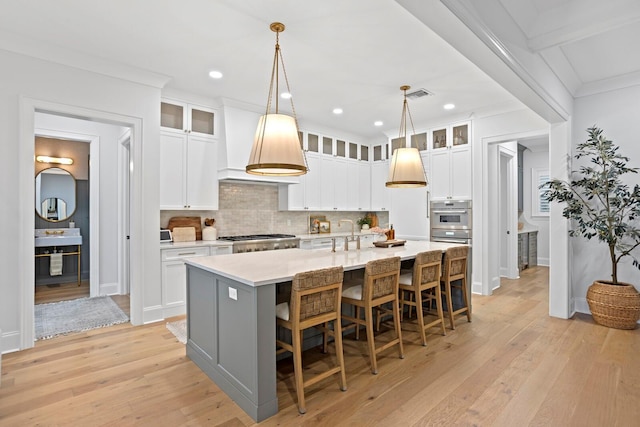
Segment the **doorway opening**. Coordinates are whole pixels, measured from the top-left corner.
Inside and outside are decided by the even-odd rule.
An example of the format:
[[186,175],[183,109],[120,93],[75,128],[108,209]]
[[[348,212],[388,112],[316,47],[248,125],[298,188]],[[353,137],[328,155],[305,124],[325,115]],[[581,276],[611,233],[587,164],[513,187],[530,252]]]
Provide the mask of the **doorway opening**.
[[[142,290],[128,277],[130,260],[126,259],[126,270],[122,266],[124,256],[131,257],[131,252],[123,253],[123,237],[121,226],[121,210],[126,208],[127,228],[130,217],[137,222],[139,213],[133,212],[129,214],[128,210],[137,208],[128,204],[122,206],[121,194],[124,185],[128,186],[139,180],[138,174],[134,174],[134,160],[139,158],[140,145],[135,142],[141,139],[141,119],[23,98],[21,121],[21,139],[24,143],[20,161],[33,163],[36,154],[35,139],[42,136],[62,140],[79,141],[90,146],[88,161],[89,179],[85,180],[89,195],[86,217],[89,231],[83,239],[89,261],[81,263],[81,285],[78,290],[77,283],[72,284],[75,296],[85,296],[88,288],[89,296],[110,296],[132,321],[139,323],[142,310],[139,294]],[[35,281],[34,220],[23,218],[21,222],[21,233],[26,246],[22,246],[25,253],[20,269],[25,284],[21,289],[22,312],[21,333],[21,349],[33,347],[35,318]],[[33,168],[28,168],[21,175],[21,189],[25,195],[24,210],[33,212],[35,196]],[[66,228],[73,221],[78,229],[78,217],[66,220]],[[121,157],[121,151],[125,145],[126,157]],[[135,152],[136,156],[128,156],[129,149]],[[125,164],[121,164],[121,158],[127,159]],[[128,174],[123,178],[122,171]]]

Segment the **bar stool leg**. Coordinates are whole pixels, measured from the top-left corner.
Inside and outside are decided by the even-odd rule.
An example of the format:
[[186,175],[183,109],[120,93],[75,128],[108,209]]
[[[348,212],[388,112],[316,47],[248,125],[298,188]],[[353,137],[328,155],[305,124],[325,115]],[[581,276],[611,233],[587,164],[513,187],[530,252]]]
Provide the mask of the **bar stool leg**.
[[302,414],[306,413],[306,410],[304,394],[304,384],[302,364],[302,331],[298,329],[294,329],[292,332],[293,356],[294,360],[294,372],[299,412]]
[[399,358],[404,359],[404,355],[402,337],[401,333],[400,318],[399,307],[396,301],[392,301],[393,309],[393,315],[396,332],[398,340],[399,350]]
[[371,371],[374,375],[378,373],[377,367],[376,348],[375,349],[374,332],[373,315],[371,307],[367,307],[365,313],[365,318],[367,338],[368,343],[371,366]]
[[424,325],[424,319],[422,303],[422,292],[417,288],[415,292],[414,291],[415,297],[417,318],[420,332],[422,340],[422,345],[425,346],[427,345],[426,339],[426,335]]

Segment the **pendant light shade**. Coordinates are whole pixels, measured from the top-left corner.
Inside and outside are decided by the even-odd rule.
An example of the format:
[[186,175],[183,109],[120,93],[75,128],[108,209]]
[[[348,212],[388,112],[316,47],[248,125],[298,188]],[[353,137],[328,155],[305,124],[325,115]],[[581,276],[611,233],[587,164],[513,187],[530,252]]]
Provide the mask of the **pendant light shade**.
[[417,148],[409,148],[403,147],[395,150],[392,156],[388,179],[385,186],[395,188],[408,188],[423,187],[427,185],[422,160],[419,152]]
[[257,175],[269,175],[288,176],[303,175],[307,170],[294,117],[274,113],[261,116],[259,122],[248,164],[245,172]]
[[[287,88],[287,92],[291,94],[279,44],[279,33],[285,30],[284,24],[276,22],[270,25],[271,30],[276,32],[276,43],[266,113],[260,118],[257,128],[248,164],[245,169],[248,174],[267,176],[293,176],[305,174],[308,170],[301,144],[295,111],[293,104],[293,98],[290,99],[293,116],[278,113],[279,101],[279,72],[281,64]],[[272,99],[275,99],[275,113],[271,112]]]
[[[392,188],[413,188],[426,186],[427,182],[421,157],[417,148],[405,147],[394,149],[392,156],[388,178],[388,180],[385,185]],[[404,85],[400,88],[404,93],[404,99],[399,136],[407,145],[410,140],[407,136],[406,129],[408,115],[413,129],[413,124],[406,97],[406,92],[411,86]],[[415,134],[415,129],[412,133]]]

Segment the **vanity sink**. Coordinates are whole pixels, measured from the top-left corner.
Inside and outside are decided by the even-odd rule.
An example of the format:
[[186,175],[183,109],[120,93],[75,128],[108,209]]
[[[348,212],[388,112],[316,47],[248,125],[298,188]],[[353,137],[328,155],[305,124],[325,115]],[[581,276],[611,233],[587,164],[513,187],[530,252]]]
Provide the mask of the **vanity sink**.
[[74,245],[82,245],[82,238],[79,228],[59,228],[55,229],[35,229],[35,247],[67,246]]

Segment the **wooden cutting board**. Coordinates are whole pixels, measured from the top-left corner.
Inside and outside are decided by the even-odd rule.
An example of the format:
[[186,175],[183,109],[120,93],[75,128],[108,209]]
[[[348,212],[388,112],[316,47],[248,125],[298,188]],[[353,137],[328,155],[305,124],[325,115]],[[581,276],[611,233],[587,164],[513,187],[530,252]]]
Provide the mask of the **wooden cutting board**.
[[195,227],[174,227],[172,232],[173,242],[186,242],[195,241],[196,239]]
[[188,216],[181,216],[179,217],[173,217],[169,220],[167,228],[173,232],[174,227],[194,227],[196,235],[195,240],[202,240],[202,225],[201,218],[198,216],[186,217]]

